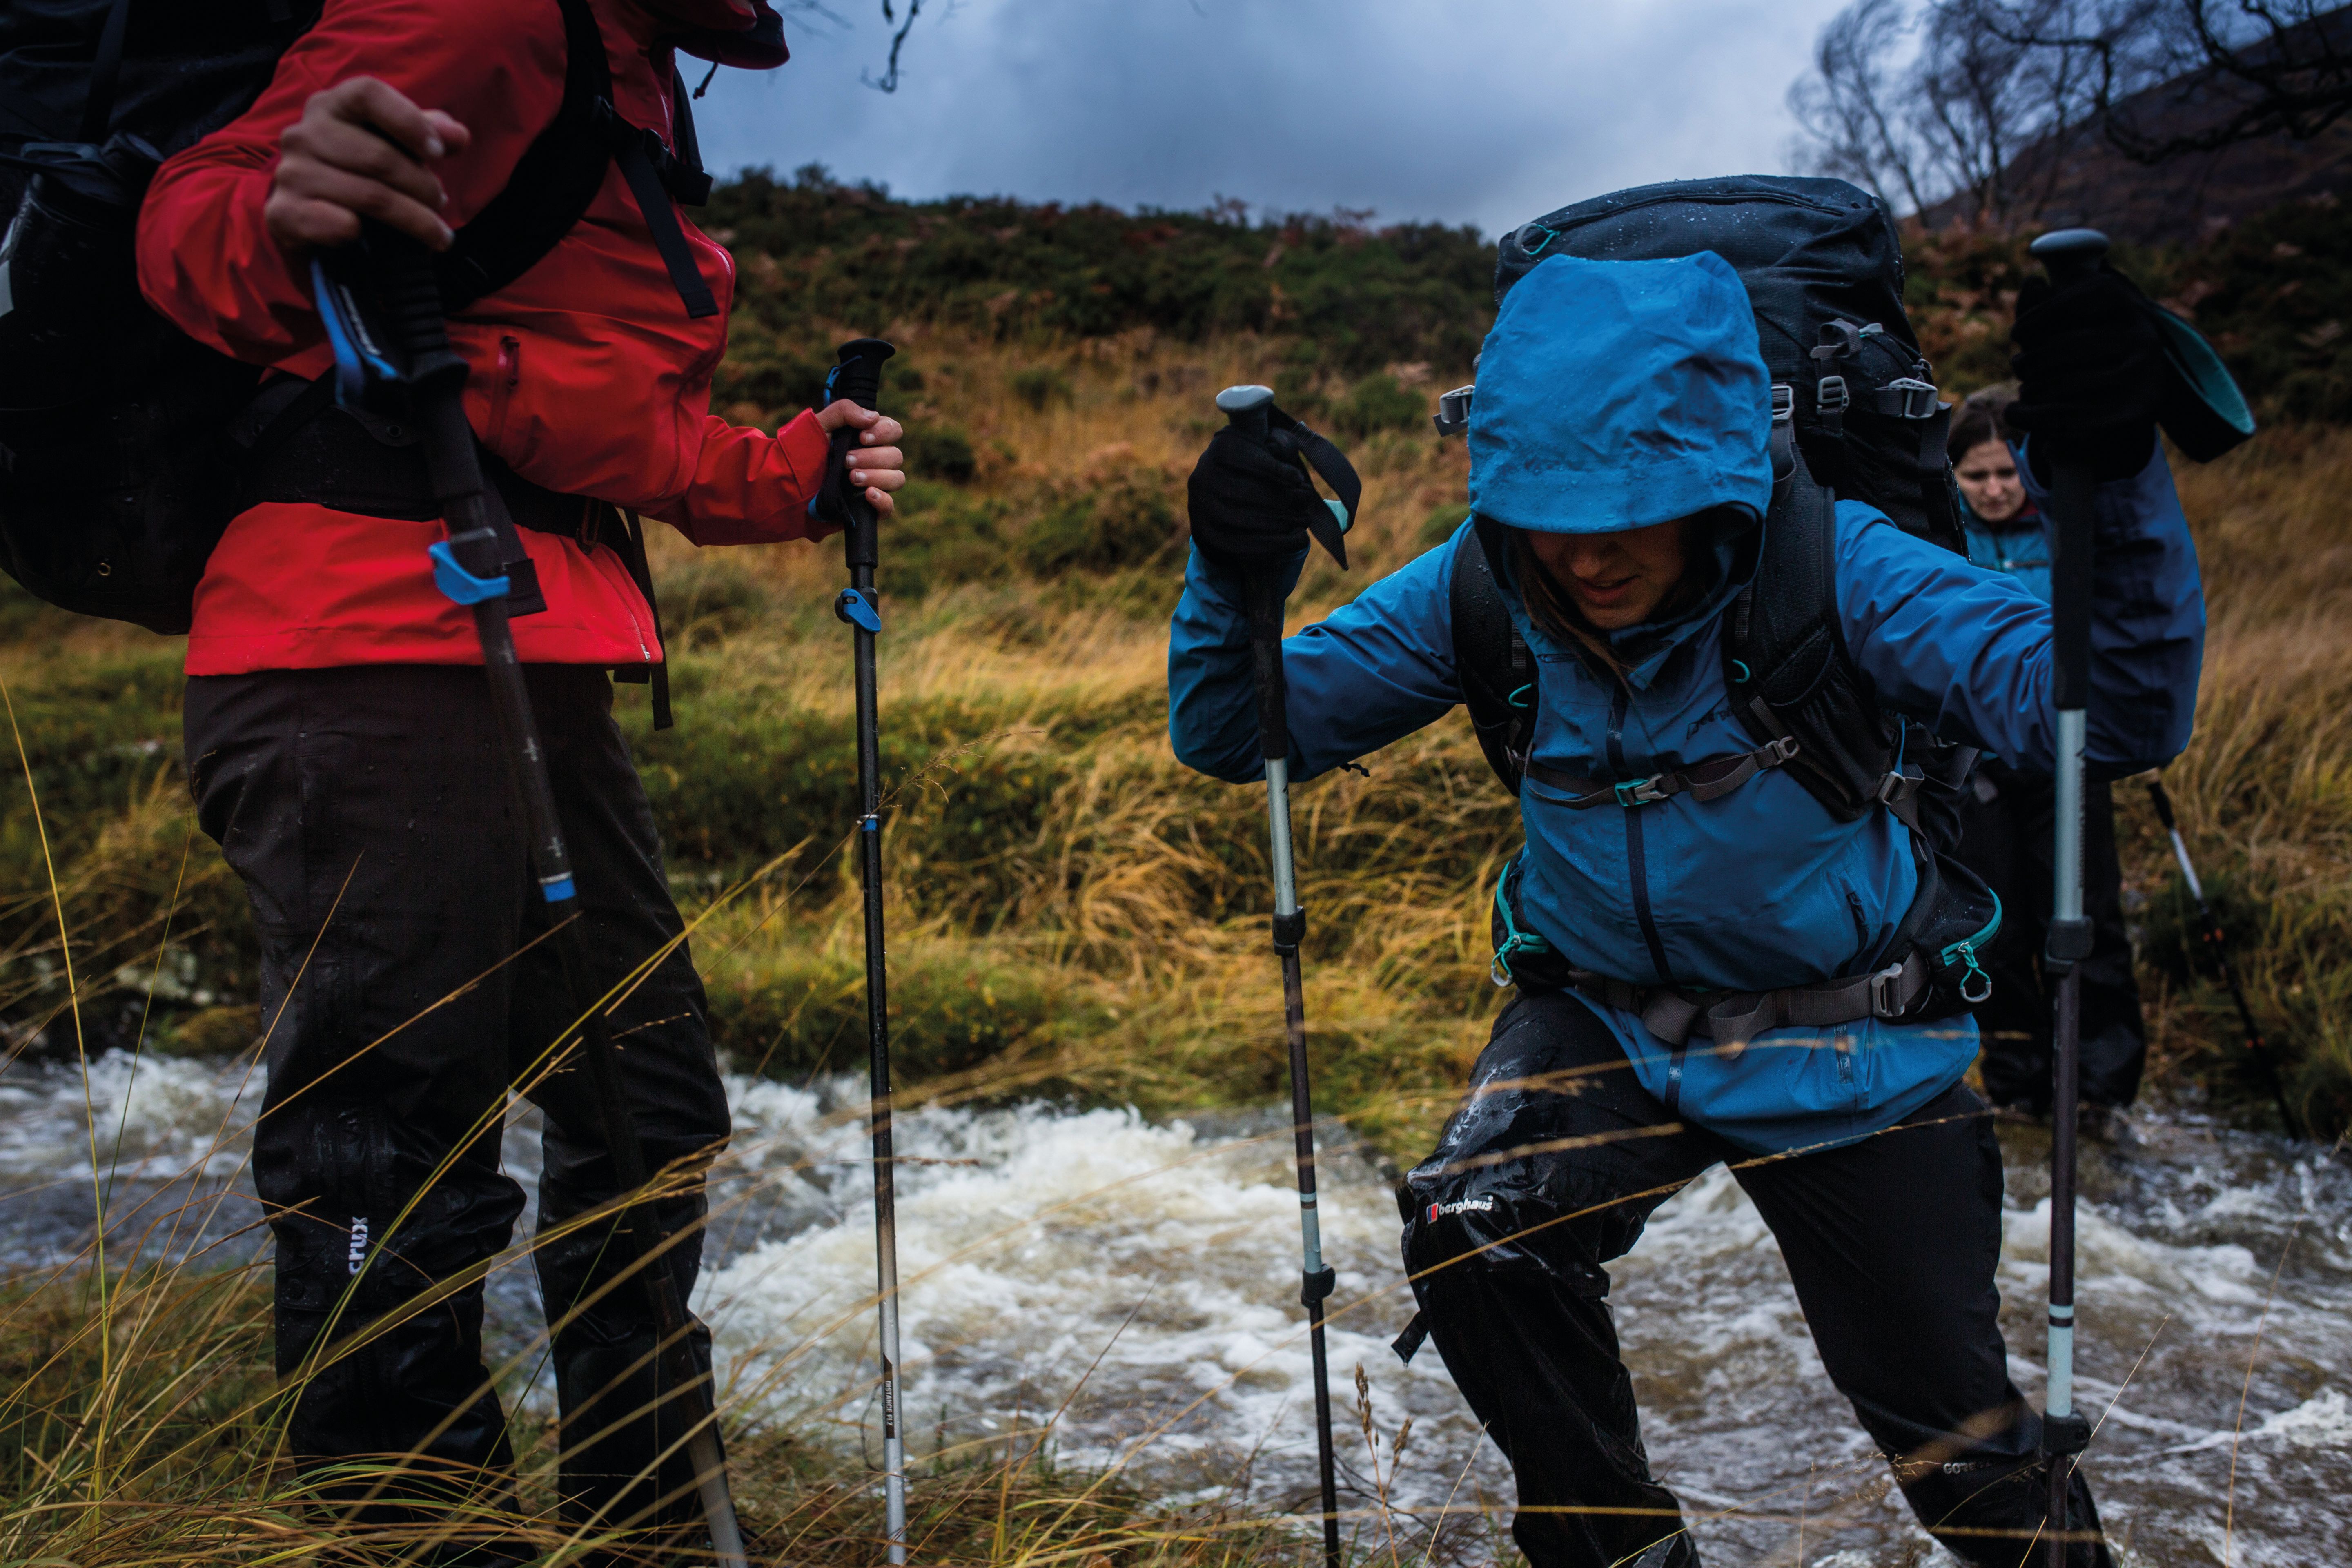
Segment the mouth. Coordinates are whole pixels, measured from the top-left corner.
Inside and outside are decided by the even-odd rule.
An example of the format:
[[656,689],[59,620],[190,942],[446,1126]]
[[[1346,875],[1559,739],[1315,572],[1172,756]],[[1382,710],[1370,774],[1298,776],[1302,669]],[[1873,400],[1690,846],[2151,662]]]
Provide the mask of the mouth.
[[1639,578],[1628,576],[1621,578],[1597,581],[1580,578],[1572,579],[1572,588],[1577,597],[1588,605],[1605,608],[1616,606],[1627,599]]

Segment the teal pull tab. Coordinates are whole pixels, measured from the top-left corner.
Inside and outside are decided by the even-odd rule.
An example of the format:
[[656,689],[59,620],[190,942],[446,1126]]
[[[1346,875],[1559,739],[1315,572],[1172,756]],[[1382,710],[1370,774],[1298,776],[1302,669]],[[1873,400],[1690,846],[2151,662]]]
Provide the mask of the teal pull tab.
[[1517,983],[1509,962],[1514,955],[1522,952],[1540,955],[1552,952],[1551,944],[1538,934],[1519,929],[1505,895],[1506,879],[1498,879],[1495,894],[1495,903],[1506,933],[1505,939],[1496,948],[1490,963],[1490,979],[1497,988],[1507,988]]
[[1953,962],[1955,952],[1965,963],[1966,970],[1959,983],[1959,994],[1963,1000],[1971,1004],[1980,1004],[1990,998],[1993,988],[1990,975],[1979,965],[1974,944],[1964,941],[1947,948],[1942,955],[1948,966]]

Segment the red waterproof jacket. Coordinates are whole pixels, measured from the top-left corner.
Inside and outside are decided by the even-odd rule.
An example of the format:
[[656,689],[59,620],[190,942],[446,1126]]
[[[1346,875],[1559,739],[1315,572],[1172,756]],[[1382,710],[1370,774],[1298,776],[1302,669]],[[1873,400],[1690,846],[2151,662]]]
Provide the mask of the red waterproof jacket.
[[[532,269],[451,319],[451,340],[473,368],[465,401],[476,434],[522,477],[556,492],[591,496],[667,521],[698,544],[761,542],[816,535],[805,510],[822,478],[827,440],[805,412],[772,437],[709,415],[710,377],[724,351],[734,268],[725,248],[680,220],[721,313],[689,320],[622,174],[613,166],[582,222]],[[268,237],[262,216],[279,136],[314,92],[357,74],[379,77],[423,106],[446,110],[473,132],[472,148],[440,166],[451,226],[462,226],[505,185],[521,153],[557,113],[565,73],[565,34],[556,0],[328,0],[321,20],[289,50],[250,111],[163,165],[142,210],[137,250],[142,287],[150,303],[192,336],[239,358],[312,378],[331,365],[306,277]],[[393,662],[479,663],[470,616],[434,589],[425,548],[444,535],[441,523],[353,515],[310,504],[262,503],[236,518],[213,555],[195,597],[186,669],[191,676]],[[613,549],[524,530],[549,608],[513,623],[520,656],[534,663],[643,664],[661,658],[648,607]],[[630,0],[593,0],[622,117],[668,134],[671,51],[652,47],[657,25]]]

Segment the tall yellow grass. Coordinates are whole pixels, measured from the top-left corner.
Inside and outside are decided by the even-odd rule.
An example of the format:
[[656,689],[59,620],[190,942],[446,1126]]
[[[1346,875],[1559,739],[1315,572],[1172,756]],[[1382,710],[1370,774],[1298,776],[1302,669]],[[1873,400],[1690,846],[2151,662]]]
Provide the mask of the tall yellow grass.
[[[1052,1091],[1172,1108],[1270,1100],[1283,1083],[1260,794],[1196,779],[1169,755],[1160,698],[1175,556],[1108,579],[953,584],[887,608],[881,713],[960,701],[979,716],[900,790],[892,874],[894,961],[908,971],[1028,976],[1064,1022],[1017,1032],[994,1057],[909,1092],[965,1099]],[[2264,900],[2261,945],[2242,957],[2258,1008],[2301,1055],[2294,1088],[2315,1118],[2343,1115],[2352,1075],[2352,431],[2276,432],[2218,466],[2180,475],[2212,595],[2212,628],[2196,742],[2170,775],[2204,868]],[[253,1277],[158,1264],[154,1232],[109,1260],[16,1282],[0,1307],[0,1563],[100,1564],[394,1562],[404,1548],[336,1529],[278,1462],[264,1293]],[[1402,1160],[1424,1149],[1482,1039],[1496,994],[1486,982],[1486,892],[1517,842],[1516,816],[1457,718],[1298,792],[1296,831],[1311,931],[1307,1002],[1319,1103]],[[910,417],[960,424],[982,456],[976,491],[1016,500],[1044,484],[1139,466],[1174,488],[1215,420],[1207,398],[1225,382],[1272,378],[1268,343],[1164,344],[1144,334],[1039,352],[900,325],[896,334],[927,374]],[[120,994],[226,878],[158,766],[141,790],[77,832],[54,883],[5,889],[13,944],[0,958],[15,1049],[65,1037],[33,1026]],[[1300,1560],[1296,1531],[1219,1501],[1165,1509],[1115,1480],[1057,1473],[1038,1446],[943,1456],[919,1487],[923,1561],[1204,1564]],[[820,856],[755,876],[681,880],[715,997],[790,991],[793,1008],[855,1004],[854,980],[812,985],[809,974],[854,975],[859,933],[845,866]],[[742,553],[765,606],[729,626],[680,632],[682,675],[772,715],[836,714],[847,704],[847,644],[823,608],[841,579],[837,552],[824,545]],[[802,1431],[761,1429],[734,1445],[747,1515],[771,1556],[824,1564],[874,1561],[877,1505],[861,1470]],[[1462,499],[1464,454],[1404,431],[1358,444],[1368,494],[1349,575],[1318,565],[1291,605],[1294,626],[1313,618],[1423,549],[1431,513]],[[926,814],[953,813],[969,759],[1025,754],[1057,763],[1036,833],[987,868],[918,863]],[[174,658],[123,630],[43,622],[0,658],[12,690],[37,692],[108,660]],[[2210,985],[2167,989],[2154,978],[2160,1061],[2178,1084],[2226,1047],[2230,1030]],[[584,1545],[549,1521],[546,1434],[521,1422],[528,1535],[558,1561]],[[2127,875],[2144,891],[2162,886],[2168,862],[2139,792],[2126,788]],[[1075,395],[1038,408],[1008,395],[1010,374],[1044,358],[1063,369]],[[674,583],[696,568],[683,546],[663,546],[657,564]],[[150,1033],[216,1042],[184,1016]],[[58,978],[68,950],[81,965],[78,991]]]

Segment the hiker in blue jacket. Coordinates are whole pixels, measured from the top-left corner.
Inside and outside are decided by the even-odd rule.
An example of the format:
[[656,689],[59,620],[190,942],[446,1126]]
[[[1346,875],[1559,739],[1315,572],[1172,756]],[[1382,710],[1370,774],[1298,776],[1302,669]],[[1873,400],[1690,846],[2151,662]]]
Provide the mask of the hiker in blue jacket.
[[[1310,779],[1435,721],[1464,699],[1449,616],[1452,565],[1482,518],[1510,542],[1493,569],[1540,674],[1522,803],[1526,846],[1497,894],[1499,947],[1519,983],[1434,1153],[1406,1178],[1404,1256],[1445,1364],[1517,1474],[1517,1541],[1535,1568],[1696,1563],[1675,1497],[1650,1476],[1609,1310],[1605,1264],[1630,1249],[1654,1209],[1717,1162],[1729,1162],[1778,1238],[1821,1355],[1927,1527],[1969,1563],[2014,1565],[2042,1521],[2039,1420],[2010,1381],[1996,1313],[2001,1166],[1984,1104],[1961,1082],[1977,1052],[1976,1029],[1940,982],[1918,991],[1915,902],[1935,864],[1891,808],[1841,821],[1737,723],[1720,658],[1726,611],[1752,571],[1774,483],[1771,397],[1749,300],[1736,271],[1709,252],[1661,262],[1545,258],[1510,289],[1486,344],[1470,425],[1472,524],[1285,643],[1292,778]],[[1865,504],[1839,500],[1833,515],[1834,620],[1853,665],[1881,702],[1952,740],[2048,772],[2054,748],[2050,608],[2011,578],[1901,531]],[[2154,766],[2188,741],[2204,627],[2196,560],[2151,422],[2138,460],[2100,487],[2089,761],[2108,777]],[[1241,583],[1251,571],[1298,575],[1315,491],[1303,474],[1221,431],[1192,478],[1193,551],[1171,635],[1171,733],[1180,759],[1234,784],[1263,776]],[[2081,367],[2029,354],[2036,442],[2128,449]],[[2089,1492],[2075,1474],[2073,1563],[2105,1565]],[[1862,1000],[1830,1025],[1771,1026]]]
[[[1980,1070],[1987,1094],[1998,1109],[2034,1120],[2048,1115],[2053,1079],[2053,1013],[2039,962],[2047,939],[2048,900],[2039,894],[2052,884],[2054,801],[2053,779],[1988,755],[1977,764],[1960,798],[1958,858],[1991,887],[2011,915],[1984,963],[1994,982],[1991,997],[1975,1011],[1984,1051]],[[2084,911],[2093,923],[2094,948],[2081,964],[2081,1123],[2094,1136],[2104,1135],[2113,1124],[2113,1111],[2136,1099],[2146,1058],[2145,1026],[2121,901],[2121,878],[2110,782],[2094,777],[2084,784],[2083,852]],[[1997,387],[1971,395],[1953,415],[1947,446],[1964,505],[1961,518],[1970,561],[2009,574],[2046,603],[2051,598],[2051,551],[2042,514],[2027,493],[2006,413],[2014,392]]]

